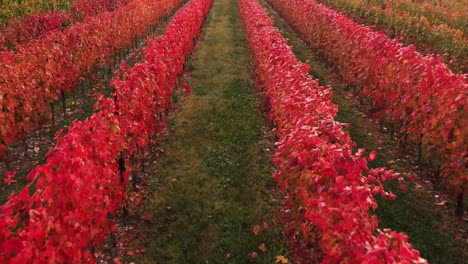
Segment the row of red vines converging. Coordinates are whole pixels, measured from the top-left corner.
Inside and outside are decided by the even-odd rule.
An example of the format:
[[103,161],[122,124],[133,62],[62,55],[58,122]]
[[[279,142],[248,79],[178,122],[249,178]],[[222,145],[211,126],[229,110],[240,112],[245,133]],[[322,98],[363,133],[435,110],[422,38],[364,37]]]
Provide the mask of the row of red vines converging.
[[21,48],[15,46],[25,43],[30,40],[43,38],[50,32],[54,30],[59,30],[75,22],[81,21],[88,16],[94,16],[104,12],[110,12],[129,3],[131,0],[80,0],[72,4],[71,11],[48,11],[44,13],[31,15],[18,19],[14,19],[9,22],[8,25],[0,25],[0,50],[6,50],[10,48]]
[[70,26],[64,31],[56,31],[16,52],[9,51],[0,53],[0,110],[0,157],[10,145],[26,137],[28,133],[37,129],[45,122],[50,119],[50,103],[58,99],[63,91],[68,91],[77,85],[81,78],[90,76],[97,66],[105,64],[107,59],[130,46],[133,40],[140,36],[146,36],[149,26],[155,25],[167,14],[181,4],[184,0],[135,0],[113,12],[106,12]]
[[[283,213],[291,253],[297,263],[371,263],[427,263],[407,241],[407,236],[402,233],[378,229],[378,219],[368,211],[374,209],[378,206],[373,195],[379,194],[394,200],[394,194],[383,191],[382,182],[389,178],[398,178],[403,180],[397,173],[381,168],[369,170],[362,148],[356,154],[352,153],[353,143],[341,124],[334,120],[338,107],[331,102],[332,94],[331,89],[322,87],[308,74],[309,66],[298,61],[279,30],[273,27],[273,23],[256,0],[240,0],[240,10],[249,46],[253,55],[256,67],[257,85],[261,92],[269,101],[271,109],[270,117],[276,123],[279,140],[274,160],[280,170],[273,176],[281,189],[286,191],[287,199],[284,204]],[[375,152],[371,152],[369,159],[375,158]]]
[[132,68],[123,66],[119,74],[112,82],[116,90],[111,99],[100,98],[95,107],[98,112],[83,122],[74,122],[65,135],[57,135],[57,145],[48,152],[46,164],[37,167],[27,176],[32,182],[21,192],[10,196],[7,203],[0,207],[0,263],[83,263],[96,262],[89,249],[90,245],[96,247],[113,228],[109,215],[125,202],[128,174],[133,169],[129,166],[122,170],[122,166],[130,163],[131,156],[148,147],[149,139],[160,131],[165,126],[160,116],[170,108],[170,100],[177,78],[184,73],[184,58],[194,50],[195,40],[201,32],[202,25],[211,7],[212,0],[194,0],[185,7],[176,13],[165,34],[148,41],[142,62],[138,63]]
[[344,78],[350,83],[360,87],[359,97],[372,99],[371,111],[376,118],[383,119],[391,123],[394,128],[414,142],[421,145],[427,159],[437,162],[443,176],[448,182],[447,186],[462,195],[468,191],[467,151],[466,147],[468,138],[468,100],[466,100],[468,93],[467,74],[453,74],[444,63],[432,56],[423,56],[416,51],[414,46],[404,47],[402,43],[390,39],[381,32],[376,32],[365,26],[359,25],[345,16],[313,0],[267,0],[281,15],[307,42],[311,43],[331,61],[339,66]]

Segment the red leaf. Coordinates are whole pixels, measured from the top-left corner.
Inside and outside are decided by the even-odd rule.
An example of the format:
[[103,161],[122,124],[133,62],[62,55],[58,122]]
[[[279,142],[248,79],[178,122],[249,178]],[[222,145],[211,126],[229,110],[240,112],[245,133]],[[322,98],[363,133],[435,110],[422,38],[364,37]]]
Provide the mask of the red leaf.
[[6,179],[4,181],[5,184],[10,185],[11,183],[15,183],[16,181],[15,179],[14,181],[15,174],[16,176],[16,171],[14,172],[7,172],[6,175]]
[[263,252],[267,251],[266,250],[266,247],[264,243],[260,244],[258,248]]
[[258,253],[254,251],[254,252],[249,253],[249,257],[253,259],[257,258],[258,257]]
[[255,225],[253,229],[253,232],[255,236],[258,236],[259,232],[260,234],[261,228],[259,225]]
[[191,89],[189,85],[187,84],[189,83],[184,82],[183,85],[185,89],[187,95],[190,95],[191,93]]

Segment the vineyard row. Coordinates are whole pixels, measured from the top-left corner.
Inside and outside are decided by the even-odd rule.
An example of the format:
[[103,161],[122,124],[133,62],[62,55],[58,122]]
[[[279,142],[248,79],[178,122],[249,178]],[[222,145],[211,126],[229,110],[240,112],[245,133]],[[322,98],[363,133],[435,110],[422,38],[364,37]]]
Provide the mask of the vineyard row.
[[418,150],[419,159],[431,161],[449,189],[454,190],[461,198],[468,190],[467,151],[466,147],[468,135],[468,101],[466,100],[468,93],[467,74],[453,74],[444,63],[432,56],[424,56],[415,51],[415,46],[404,47],[402,43],[390,39],[381,32],[376,32],[365,26],[359,25],[345,16],[313,0],[267,0],[278,12],[299,34],[306,42],[310,44],[337,66],[345,80],[356,88],[354,92],[360,99],[369,101],[369,112],[374,117],[389,125],[391,130],[401,136],[403,143],[411,142]]
[[239,0],[240,10],[248,43],[254,58],[258,89],[267,99],[271,108],[270,116],[277,126],[276,131],[279,139],[274,159],[278,169],[274,176],[280,188],[286,192],[287,198],[283,205],[283,217],[286,224],[286,234],[289,239],[290,252],[297,263],[339,263],[345,260],[350,263],[427,263],[407,241],[407,235],[398,232],[378,229],[378,218],[370,213],[370,209],[377,209],[377,203],[374,196],[379,194],[390,199],[395,199],[394,195],[383,190],[382,182],[391,178],[398,178],[401,183],[404,179],[399,174],[384,168],[368,169],[366,162],[375,158],[375,152],[371,152],[367,161],[362,148],[356,154],[352,153],[353,143],[348,133],[343,130],[343,124],[334,121],[338,108],[331,101],[333,95],[330,88],[321,87],[308,73],[311,68],[306,64],[299,62],[285,39],[256,0]]
[[149,28],[157,24],[162,18],[181,4],[184,0],[171,0],[167,1],[155,0],[134,0],[128,4],[112,12],[106,12],[75,24],[63,31],[55,31],[43,38],[17,52],[4,52],[0,53],[0,125],[0,156],[7,160],[4,154],[10,145],[23,139],[31,132],[41,127],[46,121],[51,119],[51,104],[66,92],[76,87],[82,78],[90,78],[96,68],[107,64],[110,57],[131,46],[137,37],[146,36]]
[[21,44],[27,44],[30,40],[43,38],[49,33],[54,30],[62,30],[74,23],[83,21],[85,18],[95,16],[104,12],[111,12],[129,3],[131,0],[80,0],[73,3],[70,11],[48,11],[43,13],[30,15],[22,18],[9,21],[7,25],[0,25],[0,51],[4,51],[10,49],[21,49]]
[[27,177],[32,181],[24,190],[17,194],[12,194],[7,203],[0,208],[0,262],[17,263],[87,263],[96,262],[90,248],[96,248],[114,228],[110,217],[126,200],[126,188],[130,174],[136,169],[134,159],[142,156],[153,137],[158,135],[165,125],[164,117],[171,106],[171,98],[178,79],[184,72],[185,57],[192,53],[204,21],[212,5],[212,0],[194,0],[177,12],[167,29],[165,34],[148,41],[142,61],[131,68],[123,66],[112,81],[115,91],[111,98],[100,98],[95,107],[97,112],[84,122],[74,122],[65,135],[57,135],[57,145],[47,153],[47,163],[37,167]]

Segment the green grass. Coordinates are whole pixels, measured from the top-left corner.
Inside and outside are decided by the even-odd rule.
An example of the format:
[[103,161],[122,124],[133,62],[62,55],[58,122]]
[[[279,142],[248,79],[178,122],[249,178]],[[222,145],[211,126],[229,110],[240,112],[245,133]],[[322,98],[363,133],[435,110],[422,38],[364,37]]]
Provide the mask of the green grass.
[[[376,211],[381,227],[388,227],[404,232],[410,236],[409,241],[421,252],[422,256],[428,259],[430,263],[463,263],[463,259],[467,257],[466,248],[463,241],[463,234],[457,230],[466,229],[466,223],[459,223],[456,218],[442,211],[442,207],[434,205],[435,201],[433,196],[424,190],[416,188],[414,184],[409,184],[408,192],[402,193],[395,182],[386,182],[386,187],[397,195],[397,201],[389,201],[377,197],[379,207]],[[334,101],[339,107],[339,112],[335,120],[352,124],[348,129],[353,141],[357,143],[357,148],[364,148],[368,150],[377,150],[377,159],[370,163],[371,167],[385,166],[389,161],[396,161],[392,166],[396,171],[406,172],[413,166],[396,146],[396,142],[387,135],[380,132],[378,128],[360,111],[358,106],[350,99],[345,87],[336,73],[305,44],[297,36],[287,25],[266,3],[262,2],[263,6],[268,9],[275,22],[275,26],[282,30],[297,57],[302,61],[308,60],[311,67],[310,74],[319,79],[321,85],[333,85]],[[456,236],[462,237],[460,241],[451,239]]]
[[[215,2],[191,67],[189,82],[193,92],[180,103],[180,108],[170,116],[168,141],[164,142],[165,153],[150,170],[154,172],[149,183],[149,197],[142,211],[149,213],[155,223],[143,226],[142,232],[146,237],[146,242],[141,247],[146,248],[146,254],[125,260],[143,263],[273,263],[276,255],[285,254],[280,233],[277,227],[281,226],[279,218],[279,201],[272,176],[272,158],[268,149],[272,149],[272,140],[265,120],[259,109],[259,105],[251,75],[249,51],[246,45],[235,0],[223,0]],[[256,237],[253,233],[253,227],[266,221],[270,226]],[[253,251],[259,252],[258,258],[252,259],[247,255]],[[268,251],[262,254],[258,248],[264,242]]]

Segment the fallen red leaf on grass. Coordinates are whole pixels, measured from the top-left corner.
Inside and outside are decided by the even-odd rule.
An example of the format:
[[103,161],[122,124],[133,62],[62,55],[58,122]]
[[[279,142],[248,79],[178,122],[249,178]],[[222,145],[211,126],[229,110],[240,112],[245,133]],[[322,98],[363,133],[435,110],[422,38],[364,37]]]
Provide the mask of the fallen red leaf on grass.
[[150,219],[150,215],[148,214],[143,214],[145,215],[141,216],[141,219],[144,220],[149,221]]
[[266,250],[266,246],[263,242],[262,244],[260,244],[258,248],[263,252],[267,251]]
[[435,203],[435,205],[442,206],[446,206],[444,205],[448,202],[446,201],[442,201],[438,203]]
[[255,225],[253,229],[253,232],[255,236],[259,236],[258,235],[261,230],[261,227],[259,225]]
[[249,253],[249,257],[254,259],[255,258],[259,257],[258,256],[258,253],[254,251],[254,252]]

